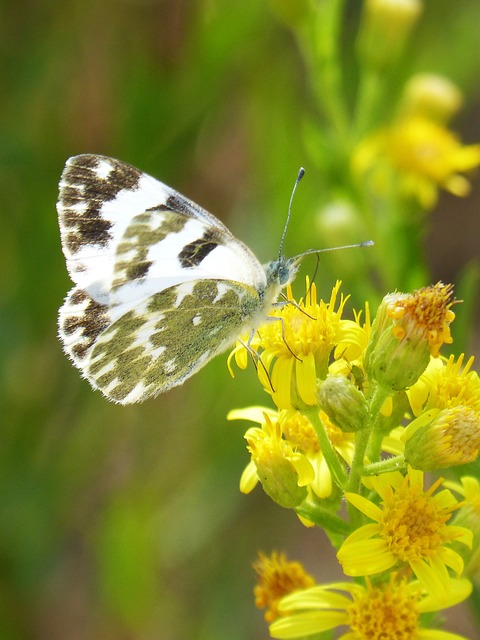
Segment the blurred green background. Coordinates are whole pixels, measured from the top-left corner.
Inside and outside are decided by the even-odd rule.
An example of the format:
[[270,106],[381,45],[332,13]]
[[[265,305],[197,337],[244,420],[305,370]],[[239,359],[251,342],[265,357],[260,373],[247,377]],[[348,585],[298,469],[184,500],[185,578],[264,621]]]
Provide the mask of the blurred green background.
[[[64,0],[3,0],[0,9],[0,301],[1,305],[0,566],[0,639],[5,640],[151,640],[230,640],[269,637],[260,612],[253,608],[251,563],[259,550],[281,549],[304,562],[314,575],[332,577],[328,544],[319,532],[306,531],[290,512],[280,510],[258,490],[246,498],[237,491],[240,474],[248,460],[241,424],[225,422],[230,408],[263,401],[252,370],[231,380],[222,356],[177,390],[138,406],[117,408],[91,389],[63,355],[56,334],[56,313],[70,285],[61,250],[55,210],[58,180],[67,156],[85,152],[112,155],[142,168],[214,212],[265,261],[275,256],[293,182],[300,164],[308,171],[296,198],[292,225],[286,243],[286,254],[331,244],[317,232],[316,213],[332,196],[332,183],[310,160],[299,128],[307,112],[316,116],[304,66],[291,32],[277,16],[290,2],[194,0]],[[457,126],[469,143],[480,139],[478,35],[480,12],[478,1],[430,0],[413,40],[407,73],[423,70],[447,73],[463,89],[468,103]],[[465,266],[478,256],[479,189],[466,201],[443,195],[424,241],[433,278],[454,281]],[[344,279],[346,292],[360,251],[343,254],[341,273],[322,256],[319,269],[322,293],[328,293],[336,277]],[[348,62],[360,3],[347,1],[344,51],[353,84],[355,67]],[[313,272],[314,259],[304,272]]]

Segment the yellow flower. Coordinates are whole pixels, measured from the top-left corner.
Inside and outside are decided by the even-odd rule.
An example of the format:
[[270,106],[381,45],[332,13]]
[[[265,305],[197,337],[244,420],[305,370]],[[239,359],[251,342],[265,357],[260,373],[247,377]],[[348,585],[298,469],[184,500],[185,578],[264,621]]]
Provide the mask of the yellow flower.
[[351,576],[365,576],[387,571],[398,565],[409,566],[426,591],[442,602],[446,602],[451,586],[451,578],[447,568],[453,569],[458,576],[462,573],[464,564],[460,555],[449,546],[455,540],[471,548],[473,534],[465,528],[447,524],[453,513],[460,506],[450,491],[445,490],[435,493],[442,482],[441,478],[427,490],[423,489],[423,472],[410,470],[404,478],[400,472],[388,473],[369,479],[382,501],[381,506],[357,494],[347,493],[345,497],[350,503],[375,522],[361,527],[352,533],[344,542],[337,555],[345,573]]
[[460,479],[460,483],[452,481],[446,481],[444,486],[460,494],[463,498],[462,505],[455,515],[455,524],[466,527],[472,531],[474,537],[474,541],[471,552],[467,555],[463,554],[466,564],[465,573],[480,583],[480,481],[476,478],[472,476],[465,476]]
[[385,194],[393,181],[397,181],[400,192],[406,196],[416,198],[424,208],[431,209],[436,203],[439,187],[459,196],[466,196],[471,188],[468,181],[462,174],[480,166],[480,145],[463,146],[458,137],[441,124],[423,116],[413,115],[401,118],[389,128],[378,131],[360,143],[353,157],[353,171],[358,175],[369,179],[374,190]]
[[[289,302],[278,307],[272,313],[268,322],[260,327],[249,346],[260,355],[257,365],[258,378],[279,409],[297,408],[317,405],[317,379],[326,377],[331,353],[334,348],[341,351],[347,358],[354,360],[361,352],[362,329],[354,321],[342,320],[341,316],[347,299],[342,295],[338,301],[340,282],[335,283],[329,302],[317,301],[316,286],[307,279],[306,287],[307,293],[306,298],[296,303],[293,298],[291,287],[287,287],[287,298]],[[245,368],[247,361],[245,345],[237,345],[229,359],[235,357],[238,366]]]
[[480,415],[480,379],[476,371],[470,371],[474,361],[473,355],[463,367],[464,357],[463,353],[456,361],[452,354],[447,361],[432,358],[427,368],[417,382],[406,392],[414,415],[418,416],[425,411],[435,408],[442,409],[463,406],[471,409]]
[[464,640],[462,636],[426,628],[422,623],[421,614],[435,611],[455,605],[467,598],[471,591],[471,583],[466,580],[452,580],[451,589],[448,597],[442,604],[425,592],[417,581],[409,582],[393,573],[388,582],[373,585],[366,579],[366,586],[344,582],[334,583],[324,586],[315,586],[284,597],[278,605],[282,616],[270,625],[270,633],[273,638],[285,639],[290,638],[299,638],[332,630],[340,626],[345,630],[338,640],[370,640],[380,638],[395,640]]
[[[261,425],[261,429],[256,428],[247,430],[247,434],[256,434],[266,428],[265,423],[278,425],[275,434],[279,433],[283,437],[282,442],[298,455],[303,456],[309,463],[312,474],[304,473],[302,477],[308,489],[320,499],[329,498],[332,492],[333,484],[331,472],[322,453],[316,432],[305,416],[296,411],[285,411],[278,412],[262,407],[247,407],[249,408],[232,410],[226,417],[230,420],[239,419],[251,421]],[[344,433],[337,427],[331,423],[325,413],[318,412],[333,447],[339,455],[347,464],[351,466],[354,450],[354,434]],[[243,493],[250,493],[259,481],[256,463],[253,458],[243,472],[239,487]]]
[[305,456],[299,452],[286,440],[282,436],[282,428],[278,420],[273,419],[268,414],[264,413],[261,428],[253,427],[247,430],[245,437],[248,443],[248,449],[251,454],[258,478],[262,484],[264,491],[276,502],[285,508],[292,508],[299,505],[307,496],[306,485],[312,482],[314,478],[314,470]]
[[299,562],[288,561],[284,553],[274,552],[269,556],[259,552],[259,558],[253,566],[257,574],[257,583],[254,588],[255,604],[258,609],[266,608],[265,617],[266,622],[271,622],[279,616],[278,605],[281,598],[297,590],[309,588],[315,584],[314,580],[305,570]]
[[417,418],[409,424],[402,435],[402,439],[405,443],[404,455],[406,461],[412,468],[428,471],[447,468],[472,462],[476,460],[479,454],[480,446],[480,416],[477,412],[466,406],[456,406],[441,410],[437,409],[431,409]]
[[372,329],[371,337],[365,357],[365,368],[370,377],[383,387],[391,391],[399,391],[407,388],[417,381],[428,365],[430,355],[437,356],[443,343],[451,343],[450,325],[455,316],[452,310],[452,287],[439,282],[435,285],[423,288],[409,294],[393,293],[385,296],[379,307]]

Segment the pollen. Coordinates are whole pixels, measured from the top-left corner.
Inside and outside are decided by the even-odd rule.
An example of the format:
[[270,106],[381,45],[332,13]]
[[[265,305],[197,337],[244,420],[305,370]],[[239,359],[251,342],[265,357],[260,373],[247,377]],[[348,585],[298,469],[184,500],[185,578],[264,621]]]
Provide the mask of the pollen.
[[419,629],[419,612],[417,604],[418,596],[408,588],[404,582],[395,582],[395,575],[388,584],[373,586],[368,582],[367,589],[359,592],[347,611],[348,620],[353,637],[359,640],[411,640],[416,637]]
[[431,498],[431,494],[442,481],[441,479],[426,493],[417,485],[410,485],[406,477],[401,488],[396,493],[389,491],[385,496],[383,517],[381,524],[383,528],[383,536],[389,549],[399,559],[408,562],[414,559],[429,559],[445,541],[446,528],[445,523],[451,518],[451,510],[439,508]]
[[315,285],[306,278],[306,297],[296,302],[293,297],[291,287],[287,288],[286,297],[287,303],[275,309],[266,323],[259,328],[250,345],[261,357],[262,366],[257,367],[259,380],[270,395],[279,409],[296,409],[317,404],[317,380],[326,377],[332,353],[340,344],[346,343],[342,350],[352,351],[358,341],[356,337],[364,332],[354,321],[341,319],[348,298],[339,293],[341,283],[337,282],[328,301],[318,299]]
[[266,622],[271,622],[279,617],[278,604],[282,597],[298,590],[312,587],[316,581],[306,572],[301,563],[292,561],[288,561],[284,553],[273,552],[270,556],[260,553],[258,559],[253,566],[257,574],[257,583],[254,588],[255,604],[258,609],[266,609],[265,616]]
[[437,438],[441,440],[437,445],[439,454],[443,451],[443,457],[450,466],[472,462],[477,458],[480,448],[480,422],[478,414],[470,408],[461,406],[457,406],[443,412],[436,429],[438,433]]
[[473,363],[473,355],[463,367],[464,358],[462,354],[456,362],[454,356],[450,356],[445,367],[434,370],[433,374],[427,377],[427,387],[430,395],[428,407],[437,407],[442,408],[462,405],[467,406],[480,413],[480,380],[478,374],[474,371],[470,370]]
[[287,297],[290,302],[273,313],[271,317],[279,317],[282,321],[266,323],[260,330],[261,337],[259,346],[266,350],[273,350],[277,356],[283,356],[293,358],[305,356],[311,352],[318,358],[319,352],[323,358],[328,355],[339,334],[341,323],[341,318],[347,298],[341,295],[339,303],[337,299],[339,292],[340,285],[339,281],[334,288],[329,302],[317,301],[316,288],[314,283],[307,283],[308,292],[305,300],[300,300],[298,305],[292,302],[293,298],[291,287],[287,287]]
[[402,325],[396,325],[397,332],[396,337],[401,339],[408,333],[413,331],[422,333],[429,342],[432,355],[437,356],[443,343],[451,344],[452,340],[449,326],[456,316],[450,308],[454,302],[452,299],[453,287],[440,282],[435,285],[420,289],[413,293],[393,299],[388,309],[388,315],[395,320],[403,320]]
[[295,445],[305,453],[317,453],[320,449],[320,445],[315,430],[306,417],[296,411],[292,416],[287,419],[283,424],[283,432],[287,440],[293,445]]

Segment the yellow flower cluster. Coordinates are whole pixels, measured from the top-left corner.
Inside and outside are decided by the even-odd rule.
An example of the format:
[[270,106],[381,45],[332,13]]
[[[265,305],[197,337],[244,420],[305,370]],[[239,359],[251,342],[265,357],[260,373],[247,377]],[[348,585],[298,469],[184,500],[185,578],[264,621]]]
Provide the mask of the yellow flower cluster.
[[[368,310],[345,319],[347,298],[341,294],[338,281],[327,303],[317,299],[316,289],[307,278],[305,298],[295,301],[289,288],[286,303],[278,307],[270,319],[258,331],[248,346],[239,342],[229,358],[245,368],[247,351],[255,354],[257,375],[262,386],[277,408],[255,406],[231,411],[228,418],[255,423],[244,434],[251,459],[241,478],[241,490],[248,494],[259,482],[266,493],[281,506],[294,509],[305,526],[322,525],[338,549],[338,559],[345,575],[364,580],[364,585],[345,583],[322,586],[297,586],[267,609],[272,638],[300,637],[345,625],[360,638],[368,638],[373,626],[384,624],[387,602],[392,609],[395,630],[405,624],[405,638],[430,637],[421,625],[421,613],[446,608],[469,596],[471,585],[466,576],[480,571],[474,541],[480,538],[479,485],[465,479],[462,484],[444,486],[442,478],[425,488],[424,472],[476,461],[480,447],[480,378],[472,369],[473,359],[440,356],[441,345],[451,343],[450,325],[454,319],[452,287],[441,283],[408,294],[395,292],[384,297],[372,322]],[[348,501],[348,519],[341,513],[342,499]],[[455,493],[462,497],[468,493],[471,502],[457,500]]]

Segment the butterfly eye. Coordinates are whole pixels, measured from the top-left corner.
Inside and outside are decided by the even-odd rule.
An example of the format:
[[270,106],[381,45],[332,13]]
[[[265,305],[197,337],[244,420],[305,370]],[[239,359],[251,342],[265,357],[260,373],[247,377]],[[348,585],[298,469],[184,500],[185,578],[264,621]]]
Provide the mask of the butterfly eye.
[[287,259],[281,259],[278,264],[278,270],[277,274],[278,282],[282,287],[292,281],[295,276],[297,272],[297,268],[291,260]]

